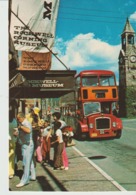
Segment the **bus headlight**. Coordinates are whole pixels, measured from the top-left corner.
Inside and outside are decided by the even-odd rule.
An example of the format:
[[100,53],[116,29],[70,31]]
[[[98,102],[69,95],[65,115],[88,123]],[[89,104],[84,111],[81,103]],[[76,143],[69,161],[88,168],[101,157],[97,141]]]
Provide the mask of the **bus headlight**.
[[116,122],[113,122],[112,125],[114,127],[116,127],[117,123],[116,125]]
[[93,128],[93,123],[90,123],[89,126],[91,128]]

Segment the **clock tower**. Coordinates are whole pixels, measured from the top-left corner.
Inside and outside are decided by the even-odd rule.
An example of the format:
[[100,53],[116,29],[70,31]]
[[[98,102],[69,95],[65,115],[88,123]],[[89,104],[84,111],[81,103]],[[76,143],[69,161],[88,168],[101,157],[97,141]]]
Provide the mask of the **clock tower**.
[[136,116],[136,55],[135,36],[135,32],[130,23],[128,19],[129,18],[127,18],[125,26],[121,36],[121,49],[119,55],[119,96],[120,116],[123,117],[131,117]]

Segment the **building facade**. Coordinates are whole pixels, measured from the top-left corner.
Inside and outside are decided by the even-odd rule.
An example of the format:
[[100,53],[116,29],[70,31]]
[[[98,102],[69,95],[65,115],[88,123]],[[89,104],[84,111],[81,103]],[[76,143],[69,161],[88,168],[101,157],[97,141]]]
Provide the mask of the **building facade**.
[[136,116],[136,53],[135,36],[135,32],[128,19],[127,18],[126,23],[124,29],[121,36],[121,49],[119,55],[119,98],[120,116],[123,117],[132,117]]

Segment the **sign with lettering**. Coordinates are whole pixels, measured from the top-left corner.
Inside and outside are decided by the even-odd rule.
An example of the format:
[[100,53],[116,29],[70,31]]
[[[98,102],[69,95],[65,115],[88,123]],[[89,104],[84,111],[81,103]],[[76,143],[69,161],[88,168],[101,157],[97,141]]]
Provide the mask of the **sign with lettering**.
[[63,83],[58,80],[28,80],[29,86],[33,87],[48,88],[64,88],[64,81]]
[[44,53],[29,52],[25,52],[23,51],[22,53],[21,64],[19,68],[19,70],[50,70],[51,66],[51,54],[50,52]]
[[[10,31],[13,42],[16,50],[45,53],[50,51],[46,48],[47,46],[50,50],[51,49],[54,43],[55,35],[55,31],[58,12],[59,2],[59,0],[12,0],[12,6],[11,8],[13,12],[18,16],[16,17],[11,11],[11,18]],[[23,22],[23,23],[19,20],[20,18]]]
[[[10,83],[10,97],[14,97],[16,94],[16,98],[29,98],[52,97],[59,97],[65,94],[75,90],[75,79],[74,77],[76,73],[77,72],[73,70],[72,72],[71,70],[65,71],[59,71],[52,70],[48,71],[20,71],[20,72]],[[21,80],[21,76],[22,74],[22,78]]]

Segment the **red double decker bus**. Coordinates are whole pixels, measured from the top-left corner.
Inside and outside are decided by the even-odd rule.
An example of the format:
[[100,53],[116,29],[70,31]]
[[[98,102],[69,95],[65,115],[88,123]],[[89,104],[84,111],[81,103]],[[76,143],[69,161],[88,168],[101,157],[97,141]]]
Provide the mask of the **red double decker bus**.
[[79,139],[87,137],[93,138],[120,138],[122,131],[122,123],[121,119],[114,115],[113,112],[118,101],[118,89],[116,84],[116,80],[114,72],[105,70],[87,70],[81,72],[75,76],[76,82],[76,88],[75,93],[68,94],[62,97],[61,98],[60,104],[62,115],[67,123],[74,127],[74,133]]

